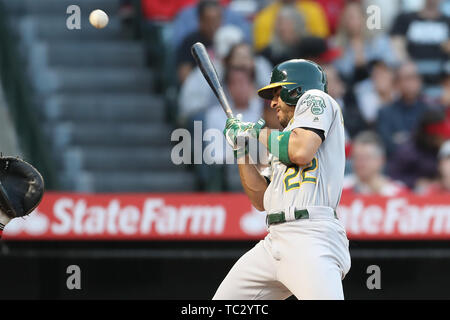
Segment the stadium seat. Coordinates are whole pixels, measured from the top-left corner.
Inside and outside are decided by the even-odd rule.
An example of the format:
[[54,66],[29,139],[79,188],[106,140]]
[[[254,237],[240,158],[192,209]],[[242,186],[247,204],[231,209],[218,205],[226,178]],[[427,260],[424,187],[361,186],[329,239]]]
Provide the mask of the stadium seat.
[[[174,165],[170,158],[171,145],[170,136],[173,129],[166,121],[167,107],[162,96],[156,92],[156,69],[148,67],[145,45],[142,41],[136,40],[123,28],[117,14],[120,4],[118,0],[79,0],[75,2],[68,0],[14,0],[5,2],[11,26],[15,33],[33,91],[33,101],[53,157],[62,189],[86,192],[118,192],[191,191],[197,188],[196,175],[184,167]],[[66,27],[67,7],[75,3],[81,8],[81,30],[70,30]],[[88,16],[91,10],[100,8],[110,17],[108,26],[100,31],[89,24]]]

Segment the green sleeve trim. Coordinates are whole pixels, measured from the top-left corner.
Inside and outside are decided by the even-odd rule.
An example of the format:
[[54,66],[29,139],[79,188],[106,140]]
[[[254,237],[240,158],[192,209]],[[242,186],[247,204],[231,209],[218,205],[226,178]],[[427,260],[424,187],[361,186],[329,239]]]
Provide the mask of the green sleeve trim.
[[268,149],[270,153],[279,158],[282,163],[288,166],[293,165],[289,158],[288,151],[289,139],[292,131],[286,131],[282,132],[278,131],[272,131],[268,139]]

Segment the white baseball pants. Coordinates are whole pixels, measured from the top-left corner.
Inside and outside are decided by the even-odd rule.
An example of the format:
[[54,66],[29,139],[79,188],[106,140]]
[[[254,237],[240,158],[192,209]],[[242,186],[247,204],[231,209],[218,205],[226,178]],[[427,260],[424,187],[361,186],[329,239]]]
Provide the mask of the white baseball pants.
[[342,284],[342,280],[349,270],[351,265],[348,245],[349,243],[344,229],[341,223],[331,215],[326,217],[310,212],[310,218],[297,220],[269,226],[269,232],[267,236],[237,261],[223,281],[212,299],[225,300],[285,299],[293,294],[299,299],[327,300],[332,299],[344,299]]

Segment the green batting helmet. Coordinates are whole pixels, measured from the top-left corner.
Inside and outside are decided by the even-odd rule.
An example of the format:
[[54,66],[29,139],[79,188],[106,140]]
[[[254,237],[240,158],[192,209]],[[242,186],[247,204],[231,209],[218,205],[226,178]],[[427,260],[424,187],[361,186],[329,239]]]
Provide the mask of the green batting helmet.
[[327,92],[327,79],[324,70],[317,64],[311,61],[302,59],[293,59],[281,63],[275,66],[272,72],[270,84],[258,90],[258,95],[263,98],[269,100],[273,99],[273,89],[276,88],[281,87],[280,97],[286,104],[295,106],[300,97],[307,91],[312,89],[316,89]]

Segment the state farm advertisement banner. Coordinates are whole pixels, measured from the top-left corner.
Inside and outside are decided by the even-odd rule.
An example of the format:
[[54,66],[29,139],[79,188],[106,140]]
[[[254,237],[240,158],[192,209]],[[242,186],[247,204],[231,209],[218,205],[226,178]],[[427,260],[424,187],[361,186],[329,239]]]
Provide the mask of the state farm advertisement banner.
[[254,239],[263,237],[266,231],[265,224],[265,215],[255,210],[244,194],[188,194],[184,193],[174,194],[75,194],[53,193],[47,192],[37,210],[23,219],[14,219],[5,228],[3,239],[38,239],[110,240],[179,239]]
[[431,240],[438,239],[450,239],[450,196],[443,196],[427,197],[411,195],[407,197],[392,198],[380,197],[364,197],[348,196],[342,199],[338,211],[338,215],[346,230],[349,239],[358,240],[382,239],[391,240],[418,240],[427,239]]
[[[47,192],[38,208],[29,217],[14,219],[5,227],[4,239],[15,240],[166,240],[201,240],[262,239],[266,233],[265,214],[254,209],[245,194],[215,194],[207,193],[185,194],[94,194],[53,193]],[[349,239],[450,239],[450,196],[422,197],[414,196],[395,198],[347,196],[341,200],[337,215],[346,228]]]

